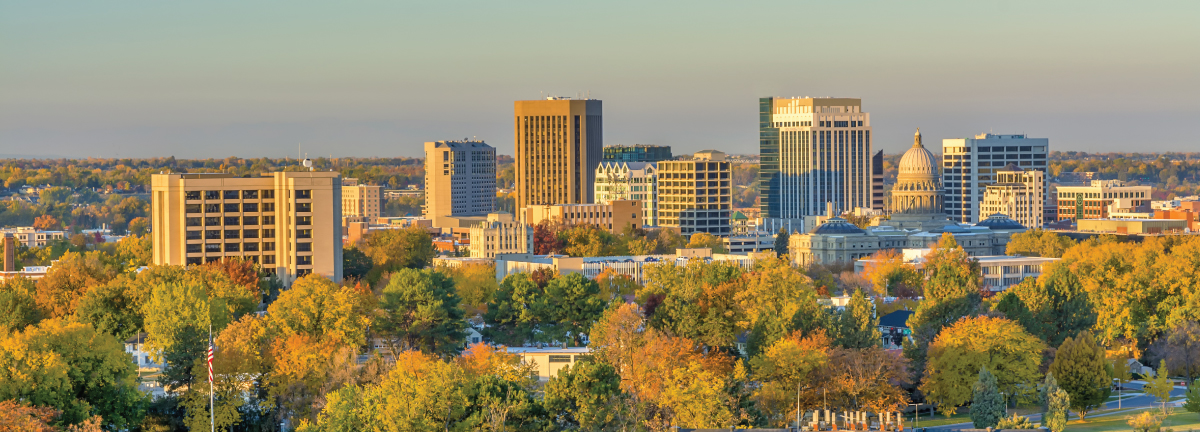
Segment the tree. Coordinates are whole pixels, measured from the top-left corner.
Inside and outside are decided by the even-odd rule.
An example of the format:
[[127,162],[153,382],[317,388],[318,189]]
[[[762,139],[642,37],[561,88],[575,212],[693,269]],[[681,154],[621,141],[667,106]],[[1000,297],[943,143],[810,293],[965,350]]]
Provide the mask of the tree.
[[825,307],[819,304],[811,279],[790,265],[785,258],[760,260],[753,271],[743,275],[740,281],[741,286],[735,296],[742,320],[737,323],[738,328],[750,330],[746,346],[747,357],[752,358],[779,339],[797,330],[807,335],[820,328],[833,336],[836,330],[829,325],[830,315]]
[[1155,376],[1147,381],[1143,388],[1144,392],[1153,396],[1162,404],[1165,410],[1165,404],[1170,400],[1170,393],[1174,388],[1173,384],[1169,378],[1165,360],[1160,360],[1160,366],[1156,372]]
[[103,417],[106,428],[117,429],[130,428],[140,423],[148,398],[137,390],[134,367],[120,342],[110,335],[97,332],[89,325],[50,318],[21,332],[5,335],[0,342],[0,400],[22,400],[34,405],[51,407],[62,411],[62,420],[69,424],[81,423],[94,414]]
[[986,368],[980,368],[978,378],[973,387],[970,411],[970,415],[975,428],[980,429],[995,427],[1005,415],[1005,401],[998,388],[996,377]]
[[1040,412],[1045,416],[1049,410],[1051,395],[1060,390],[1056,380],[1051,372],[1048,372],[1045,377],[1043,384],[1039,389],[1039,403],[1041,411]]
[[359,346],[365,343],[366,328],[371,321],[368,311],[369,295],[349,287],[339,286],[323,276],[311,274],[294,282],[291,288],[281,293],[279,297],[268,309],[269,327],[283,335],[302,335],[311,337],[319,341],[331,341],[337,344],[348,346]]
[[722,238],[703,232],[698,232],[692,234],[686,248],[707,248],[711,249],[713,253],[726,253],[727,249]]
[[441,272],[430,270],[401,269],[390,276],[389,282],[382,292],[379,304],[382,314],[376,322],[376,328],[388,341],[394,355],[404,350],[418,350],[430,353],[458,353],[463,347],[466,323],[463,310],[459,307],[460,299],[455,291],[453,281]]
[[1152,344],[1150,350],[1155,358],[1166,360],[1168,370],[1184,376],[1191,382],[1200,372],[1200,325],[1195,321],[1188,320],[1179,322],[1170,328],[1167,333]]
[[856,290],[848,304],[839,316],[839,322],[837,340],[837,344],[843,348],[858,349],[881,345],[881,337],[878,325],[878,318],[875,314],[873,305],[860,290]]
[[485,339],[493,343],[512,346],[519,346],[528,341],[532,341],[538,321],[533,311],[534,304],[545,292],[533,281],[531,274],[522,272],[508,275],[501,282],[492,301],[488,303],[483,319],[487,325],[482,332]]
[[778,258],[779,257],[789,257],[789,240],[790,234],[786,228],[781,227],[775,238],[774,245],[774,250]]
[[1031,256],[1049,258],[1061,258],[1069,248],[1077,244],[1074,240],[1068,237],[1059,235],[1050,231],[1035,228],[1024,232],[1014,234],[1006,247],[1006,255]]
[[885,412],[908,403],[908,393],[900,387],[910,382],[906,359],[894,355],[877,346],[873,346],[861,349],[852,349],[840,348],[834,349],[830,357],[826,384],[833,388],[837,405],[855,410],[875,412]]
[[563,249],[566,254],[575,257],[590,257],[620,255],[625,253],[618,250],[620,243],[619,239],[614,235],[594,224],[582,224],[558,233],[558,237],[564,245]]
[[741,285],[742,268],[719,262],[708,263],[701,260],[690,260],[686,265],[680,266],[673,262],[662,262],[648,266],[645,270],[647,284],[638,294],[638,298],[647,299],[651,296],[662,296],[663,300],[648,317],[652,326],[676,336],[690,338],[709,347],[731,347],[735,345],[738,323],[743,321],[736,301]]
[[343,250],[343,277],[349,279],[362,279],[371,271],[373,264],[372,259],[356,247],[348,247]]
[[565,246],[558,236],[558,232],[564,230],[560,223],[553,223],[548,219],[544,219],[534,226],[534,253],[538,255],[557,254],[565,254]]
[[598,284],[578,273],[572,273],[552,280],[545,286],[545,294],[534,303],[534,313],[546,337],[551,341],[565,342],[571,339],[577,347],[582,344],[582,336],[602,314],[606,307],[606,302],[600,298],[600,290]]
[[89,290],[80,301],[75,313],[75,319],[92,325],[99,331],[113,335],[120,341],[125,341],[141,332],[144,327],[143,307],[149,299],[147,292],[140,290],[134,276],[123,274],[105,284]]
[[920,387],[928,399],[939,404],[942,412],[953,414],[957,407],[969,401],[975,374],[967,371],[977,371],[982,368],[994,370],[999,388],[1018,401],[1029,399],[1031,390],[1027,384],[1036,380],[1045,345],[1014,322],[1003,318],[977,317],[962,319],[944,330],[929,347],[929,354],[926,366],[926,378]]
[[437,269],[453,279],[454,288],[464,304],[469,316],[474,316],[486,308],[487,303],[492,301],[498,286],[496,279],[494,264],[464,264],[457,267],[441,266]]
[[129,222],[128,229],[129,233],[133,236],[143,236],[149,233],[150,228],[151,228],[149,219],[145,217],[136,217]]
[[45,214],[37,217],[33,224],[34,228],[39,230],[46,231],[57,230],[61,228],[61,222],[52,215]]
[[[925,364],[929,345],[948,326],[962,318],[977,315],[981,301],[978,263],[963,250],[949,233],[945,233],[927,257],[925,268],[927,277],[924,292],[925,299],[909,319],[908,324],[912,331],[912,339],[905,342],[904,355],[910,359],[914,368],[922,372],[926,370]],[[972,368],[971,374],[978,368]]]
[[635,294],[641,287],[632,277],[619,273],[611,268],[606,268],[594,278],[600,289],[601,297],[609,301],[623,301],[624,296],[630,296]]
[[1062,432],[1066,427],[1068,419],[1070,400],[1069,394],[1065,390],[1059,389],[1055,389],[1055,391],[1049,394],[1047,412],[1043,415],[1042,424],[1048,428],[1051,432]]
[[1111,384],[1108,374],[1104,348],[1098,345],[1090,332],[1082,332],[1075,339],[1067,338],[1058,349],[1050,369],[1057,381],[1058,386],[1070,395],[1071,407],[1079,413],[1081,419],[1085,418],[1088,411],[1102,406],[1111,391]]
[[1067,265],[1056,263],[1049,265],[1044,274],[1035,281],[1029,279],[1006,291],[1002,300],[996,307],[1007,316],[1022,324],[1029,332],[1039,337],[1052,346],[1060,345],[1068,337],[1091,328],[1096,324],[1096,315],[1088,296],[1079,280]]
[[870,260],[866,260],[863,272],[863,276],[869,280],[874,287],[874,292],[884,296],[890,296],[905,297],[901,294],[912,295],[920,291],[921,283],[921,276],[913,266],[904,262],[903,255],[894,249],[882,249],[873,254]]
[[[137,292],[139,296],[149,289],[148,299],[142,309],[144,313],[144,326],[147,333],[146,343],[152,352],[165,354],[173,350],[182,337],[187,337],[189,341],[198,334],[206,334],[211,326],[213,332],[219,333],[226,325],[242,315],[253,311],[259,302],[257,293],[233,282],[225,273],[210,267],[196,266],[186,268],[170,266],[159,266],[138,274],[136,282],[126,286],[126,292]],[[191,358],[192,348],[184,348],[187,358]],[[190,371],[192,364],[180,365]]]
[[367,275],[367,280],[372,283],[378,281],[382,275],[404,268],[420,269],[429,265],[436,253],[433,246],[430,234],[422,227],[414,225],[404,229],[384,230],[377,231],[367,235],[361,250],[374,261],[374,266]]
[[1185,396],[1185,401],[1182,408],[1189,412],[1200,413],[1200,387],[1193,383],[1192,385],[1189,385]]
[[1028,430],[1036,428],[1034,423],[1027,417],[1021,416],[1014,412],[1011,416],[1001,419],[996,426],[996,429],[1023,429]]
[[558,427],[563,429],[604,430],[619,422],[619,411],[623,405],[620,378],[613,366],[605,363],[587,361],[576,363],[574,367],[564,368],[546,384],[543,404]]
[[15,332],[19,331],[30,325],[35,324],[42,319],[42,314],[36,303],[36,286],[34,282],[24,277],[19,277],[0,281],[0,334]]
[[74,313],[78,302],[89,289],[107,282],[115,276],[115,272],[104,264],[99,252],[90,252],[83,254],[68,251],[54,264],[43,278],[37,281],[38,289],[37,301],[40,307],[49,318],[65,317]]

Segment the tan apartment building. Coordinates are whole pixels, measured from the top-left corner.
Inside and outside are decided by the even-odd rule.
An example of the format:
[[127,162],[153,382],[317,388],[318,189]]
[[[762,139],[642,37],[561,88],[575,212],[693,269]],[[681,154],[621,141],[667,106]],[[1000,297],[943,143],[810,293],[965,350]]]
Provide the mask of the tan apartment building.
[[346,226],[350,222],[368,222],[381,216],[382,199],[381,201],[382,186],[360,184],[356,178],[344,178],[342,182],[342,226]]
[[524,207],[520,219],[531,227],[536,225],[544,220],[561,223],[569,226],[589,224],[596,225],[615,234],[619,234],[628,226],[642,227],[644,219],[642,217],[641,202],[637,200],[613,200],[606,204],[577,204],[533,205]]
[[342,278],[341,179],[337,172],[276,172],[257,177],[246,178],[225,174],[157,174],[152,176],[152,232],[153,262],[157,265],[195,265],[235,257],[257,263],[266,271],[277,275],[286,286],[297,278],[314,272],[339,282]]
[[8,228],[0,229],[0,234],[11,234],[17,243],[29,248],[40,247],[44,247],[50,242],[56,240],[62,240],[67,238],[65,231],[45,231],[37,229],[33,227],[16,227],[14,228]]
[[533,205],[594,203],[593,188],[596,169],[602,158],[602,101],[589,99],[575,100],[559,97],[549,97],[544,100],[516,101],[514,105],[515,117],[514,157],[516,192],[515,209]]
[[1058,220],[1068,219],[1077,221],[1083,219],[1098,219],[1110,217],[1109,210],[1113,203],[1118,201],[1122,204],[1121,208],[1133,209],[1144,206],[1148,207],[1151,200],[1152,186],[1126,186],[1120,180],[1093,180],[1089,186],[1060,186],[1056,189],[1058,208]]
[[533,227],[514,218],[512,214],[506,212],[488,213],[486,221],[469,228],[469,237],[470,241],[468,246],[471,258],[493,258],[498,254],[523,253],[531,253],[533,249]]
[[432,220],[435,227],[448,226],[447,217],[473,215],[485,215],[495,210],[496,186],[496,153],[493,147],[481,141],[437,141],[425,143],[425,195],[424,214],[426,219]]
[[1188,221],[1183,219],[1129,219],[1106,218],[1102,219],[1079,219],[1077,229],[1081,232],[1113,233],[1122,234],[1156,234],[1183,233],[1188,227]]
[[981,207],[983,214],[990,215],[998,213],[1003,214],[1026,227],[1032,229],[1042,227],[1044,215],[1043,209],[1045,193],[1045,172],[1041,170],[1027,169],[1023,170],[1014,164],[1011,164],[995,173],[996,182],[986,186]]
[[658,221],[660,227],[677,227],[685,237],[700,231],[723,237],[731,234],[730,220],[731,214],[731,168],[722,151],[709,150],[695,153],[691,160],[663,161],[658,163]]

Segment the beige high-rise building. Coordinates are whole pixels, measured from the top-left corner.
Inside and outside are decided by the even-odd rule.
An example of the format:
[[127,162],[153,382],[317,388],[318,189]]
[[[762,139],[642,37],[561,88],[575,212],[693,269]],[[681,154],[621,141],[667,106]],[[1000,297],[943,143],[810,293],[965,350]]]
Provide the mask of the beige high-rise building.
[[731,234],[730,220],[731,214],[731,168],[723,152],[710,150],[695,153],[691,160],[662,161],[658,163],[658,221],[660,227],[678,227],[683,235],[704,232],[719,236],[727,236]]
[[157,174],[152,176],[152,232],[153,262],[157,265],[195,265],[235,257],[257,263],[266,271],[277,275],[288,287],[297,278],[314,272],[339,282],[342,278],[341,175],[335,172],[275,172],[258,177],[244,178],[226,174]]
[[424,217],[432,220],[435,227],[449,226],[447,218],[455,216],[483,216],[495,210],[496,188],[496,153],[493,147],[481,141],[439,141],[425,143],[425,194]]
[[469,250],[472,258],[494,258],[497,254],[520,253],[531,253],[533,249],[533,226],[516,220],[512,214],[505,212],[487,214],[487,220],[469,228]]
[[360,184],[356,178],[344,178],[342,182],[342,203],[343,227],[348,222],[363,222],[373,220],[381,216],[381,209],[382,203],[381,198],[382,186]]
[[568,98],[550,97],[545,100],[516,101],[514,105],[515,117],[515,151],[516,209],[531,205],[558,204],[582,204],[594,202],[593,191],[595,171],[602,158],[602,104],[600,100],[572,100]]
[[1023,170],[1013,163],[1003,168],[996,170],[994,174],[996,182],[986,186],[981,207],[984,214],[989,216],[998,213],[1006,215],[1010,218],[1028,228],[1033,229],[1042,227],[1044,215],[1043,208],[1045,192],[1045,174],[1042,170],[1027,169]]

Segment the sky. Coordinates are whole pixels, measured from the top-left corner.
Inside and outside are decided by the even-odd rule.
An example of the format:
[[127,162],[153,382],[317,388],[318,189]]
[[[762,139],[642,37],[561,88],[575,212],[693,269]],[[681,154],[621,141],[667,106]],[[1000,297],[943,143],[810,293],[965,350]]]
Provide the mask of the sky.
[[421,156],[423,142],[477,137],[506,154],[513,153],[513,100],[585,95],[604,101],[604,144],[669,144],[677,155],[710,148],[740,154],[757,154],[757,101],[759,97],[826,96],[859,98],[871,117],[876,147],[890,154],[907,149],[918,126],[935,153],[943,138],[961,138],[984,132],[1019,133],[1050,139],[1052,151],[1200,151],[1195,126],[1200,113],[1200,2],[1028,1],[731,2],[727,1],[383,1],[379,2],[235,1],[172,2],[131,0],[116,2],[7,1],[0,3],[0,157],[284,157],[302,152],[324,156]]

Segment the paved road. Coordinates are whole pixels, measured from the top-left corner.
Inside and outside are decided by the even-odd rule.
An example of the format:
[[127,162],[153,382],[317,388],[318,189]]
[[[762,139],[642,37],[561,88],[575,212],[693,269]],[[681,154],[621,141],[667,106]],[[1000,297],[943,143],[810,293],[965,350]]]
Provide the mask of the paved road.
[[[1120,404],[1120,408],[1124,410],[1159,406],[1159,403],[1155,397],[1143,394],[1142,389],[1145,383],[1141,381],[1136,381],[1125,384],[1121,393],[1124,397]],[[929,430],[939,430],[972,428],[974,424],[968,423],[954,424],[926,428]],[[1172,398],[1184,396],[1187,387],[1179,386],[1175,386],[1175,388],[1171,393]],[[1118,403],[1116,400],[1105,404],[1104,409],[1118,409]],[[1035,422],[1040,421],[1041,413],[1028,415],[1029,419]],[[1130,393],[1137,393],[1137,396],[1126,396]],[[1070,418],[1077,419],[1073,414]],[[1114,396],[1118,393],[1114,392]]]

